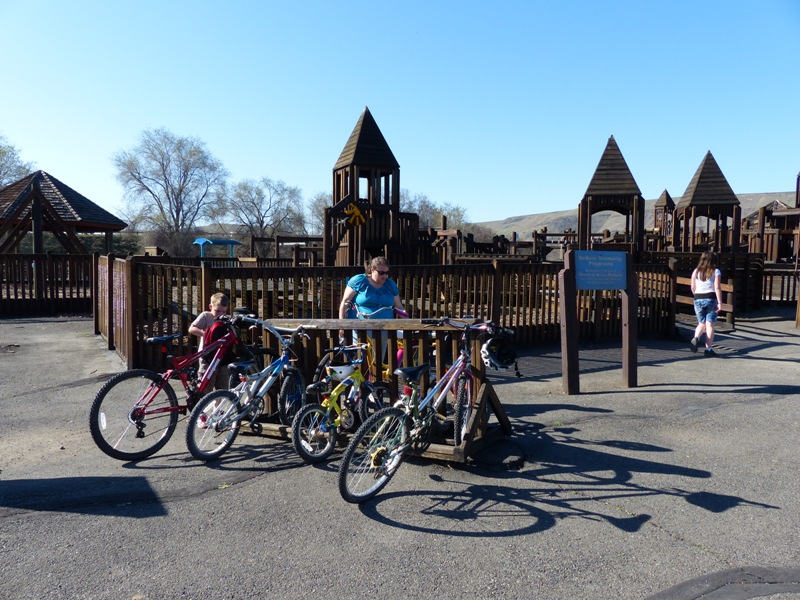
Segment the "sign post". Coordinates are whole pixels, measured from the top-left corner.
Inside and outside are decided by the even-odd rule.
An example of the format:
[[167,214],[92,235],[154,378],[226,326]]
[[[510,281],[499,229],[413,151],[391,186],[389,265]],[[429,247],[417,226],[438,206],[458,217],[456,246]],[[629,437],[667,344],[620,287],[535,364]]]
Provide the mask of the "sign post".
[[638,348],[637,337],[638,285],[631,254],[619,251],[569,251],[565,254],[565,267],[559,274],[559,283],[561,291],[559,302],[561,327],[562,365],[562,382],[564,391],[568,394],[580,394],[579,374],[577,290],[621,290],[622,345],[623,355],[622,364],[623,384],[630,388],[638,386],[637,361]]

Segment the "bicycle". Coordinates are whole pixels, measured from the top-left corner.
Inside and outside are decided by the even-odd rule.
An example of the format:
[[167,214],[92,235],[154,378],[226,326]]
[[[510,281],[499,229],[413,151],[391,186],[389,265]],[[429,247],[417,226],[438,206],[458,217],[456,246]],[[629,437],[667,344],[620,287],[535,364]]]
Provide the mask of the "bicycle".
[[[175,430],[179,414],[186,415],[197,403],[215,377],[222,360],[235,347],[247,353],[252,360],[256,360],[255,348],[246,346],[241,340],[240,323],[247,308],[237,308],[233,317],[223,316],[218,319],[229,329],[224,335],[198,352],[178,357],[168,354],[168,343],[184,335],[179,333],[147,338],[145,342],[151,345],[160,345],[171,367],[162,374],[148,369],[133,369],[117,374],[104,384],[96,395],[90,408],[89,421],[91,436],[98,447],[110,457],[121,460],[134,461],[148,457],[160,450],[169,441]],[[196,363],[202,357],[213,357],[206,371],[198,381]],[[180,404],[171,383],[177,377],[186,392],[185,402]]]
[[394,373],[406,381],[401,399],[394,406],[380,410],[364,422],[351,439],[343,455],[338,478],[340,493],[345,500],[352,503],[360,503],[374,496],[386,485],[397,470],[409,451],[422,452],[430,445],[433,435],[444,430],[443,417],[438,413],[447,396],[454,389],[454,442],[458,446],[467,432],[475,400],[474,379],[472,372],[471,336],[474,331],[479,335],[492,334],[496,329],[492,322],[477,322],[470,324],[444,318],[437,320],[423,320],[423,324],[454,327],[461,330],[460,351],[454,362],[421,400],[420,395],[419,380],[429,369],[428,362],[418,366],[398,368]]
[[[325,358],[342,355],[345,361],[342,365],[323,360],[326,375],[308,387],[307,392],[322,396],[322,402],[307,405],[296,414],[292,426],[292,442],[299,456],[307,462],[313,463],[323,461],[332,453],[341,432],[350,431],[378,410],[389,405],[390,390],[388,385],[382,382],[373,383],[362,372],[362,365],[366,359],[369,365],[371,345],[366,343],[329,349]],[[333,389],[329,389],[333,382],[337,382]]]
[[230,447],[238,435],[242,420],[247,420],[252,430],[259,434],[263,428],[256,421],[263,413],[266,395],[275,383],[282,376],[279,398],[279,412],[282,423],[291,423],[295,415],[306,404],[306,391],[303,373],[292,364],[292,346],[297,338],[310,338],[303,330],[310,328],[302,325],[294,329],[276,327],[264,320],[247,317],[243,321],[261,326],[277,338],[281,349],[280,354],[273,362],[258,373],[243,376],[238,386],[231,390],[221,390],[210,393],[199,401],[189,416],[186,433],[187,446],[192,456],[199,460],[207,461],[218,458]]

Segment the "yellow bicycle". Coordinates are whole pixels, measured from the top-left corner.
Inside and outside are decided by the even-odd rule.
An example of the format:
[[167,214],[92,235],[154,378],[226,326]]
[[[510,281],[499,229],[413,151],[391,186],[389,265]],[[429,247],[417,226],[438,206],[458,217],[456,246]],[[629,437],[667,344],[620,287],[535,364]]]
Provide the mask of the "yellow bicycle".
[[316,382],[308,386],[307,393],[319,396],[321,402],[308,404],[296,414],[292,424],[292,442],[299,456],[309,464],[325,460],[333,451],[340,433],[351,432],[372,414],[385,407],[390,405],[390,389],[386,383],[370,381],[362,368],[366,360],[370,366],[371,356],[371,344],[364,343],[338,347],[328,350],[320,363],[317,372],[324,371],[324,376],[315,376]]

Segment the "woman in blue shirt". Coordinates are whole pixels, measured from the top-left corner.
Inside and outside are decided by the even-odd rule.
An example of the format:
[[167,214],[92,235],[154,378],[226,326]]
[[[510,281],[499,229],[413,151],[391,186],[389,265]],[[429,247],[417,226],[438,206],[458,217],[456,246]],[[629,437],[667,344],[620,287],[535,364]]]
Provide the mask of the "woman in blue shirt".
[[[349,279],[339,309],[339,319],[345,319],[353,303],[366,313],[373,313],[382,308],[396,308],[404,311],[397,284],[389,276],[389,266],[385,257],[380,256],[374,258],[367,264],[366,273],[357,275]],[[381,311],[374,318],[394,318],[394,311]],[[340,337],[344,336],[344,331],[340,330]]]

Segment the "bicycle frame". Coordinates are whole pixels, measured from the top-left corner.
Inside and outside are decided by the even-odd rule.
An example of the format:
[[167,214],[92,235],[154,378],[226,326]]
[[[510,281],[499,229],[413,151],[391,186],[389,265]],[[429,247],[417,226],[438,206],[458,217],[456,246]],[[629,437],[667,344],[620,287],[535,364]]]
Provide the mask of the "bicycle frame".
[[[353,350],[357,348],[367,355],[351,362],[358,367],[353,372],[353,374],[338,382],[336,386],[329,392],[322,392],[322,396],[327,396],[319,403],[324,407],[328,409],[329,415],[331,410],[336,413],[336,419],[334,419],[334,423],[337,427],[341,426],[342,403],[340,399],[349,388],[349,392],[346,398],[351,399],[355,396],[360,389],[362,384],[369,381],[363,372],[361,366],[366,358],[369,364],[371,346],[368,344],[361,344],[356,346],[343,348],[342,350]],[[354,405],[351,410],[356,411],[357,407]]]
[[415,386],[412,393],[416,394],[416,398],[412,395],[410,404],[414,409],[416,416],[430,404],[434,411],[438,411],[446,397],[461,374],[467,372],[471,375],[471,364],[469,364],[471,357],[466,355],[462,352],[453,364],[445,373],[439,381],[430,389],[426,395],[421,401],[417,402],[419,395],[419,389]]
[[[491,324],[483,323],[476,325],[461,324],[455,323],[449,319],[442,319],[439,323],[457,327],[462,330],[459,355],[454,362],[420,401],[419,383],[411,382],[411,395],[404,391],[403,398],[395,405],[402,407],[418,426],[411,431],[421,431],[426,425],[430,423],[441,407],[447,396],[465,372],[472,379],[471,350],[471,330],[485,332],[492,328]],[[422,414],[429,405],[432,409],[423,419]],[[394,373],[403,376],[402,368]],[[415,441],[412,434],[409,445]],[[469,398],[469,403],[473,402],[475,398]]]
[[[132,409],[130,417],[160,414],[176,411],[185,413],[203,393],[215,376],[222,359],[231,348],[242,345],[235,332],[231,330],[221,337],[201,350],[191,354],[177,357],[169,356],[173,366],[161,374],[161,383],[157,386],[150,386]],[[187,394],[186,403],[180,404],[176,407],[165,407],[148,411],[147,407],[155,396],[165,387],[174,376],[178,378]],[[194,381],[191,366],[202,357],[213,354],[213,358],[200,381]],[[162,343],[162,351],[166,351],[166,342],[183,334],[172,335],[147,339],[148,343]]]
[[[237,404],[219,419],[218,428],[224,428],[245,417],[251,412],[253,405],[263,399],[285,370],[292,368],[291,361],[291,348],[295,335],[303,335],[303,325],[294,330],[277,328],[262,320],[247,318],[243,320],[262,326],[275,336],[281,343],[281,355],[258,373],[245,376],[243,382],[231,390],[237,396]],[[258,417],[257,412],[252,415],[251,423]],[[230,413],[236,408],[236,414]]]

